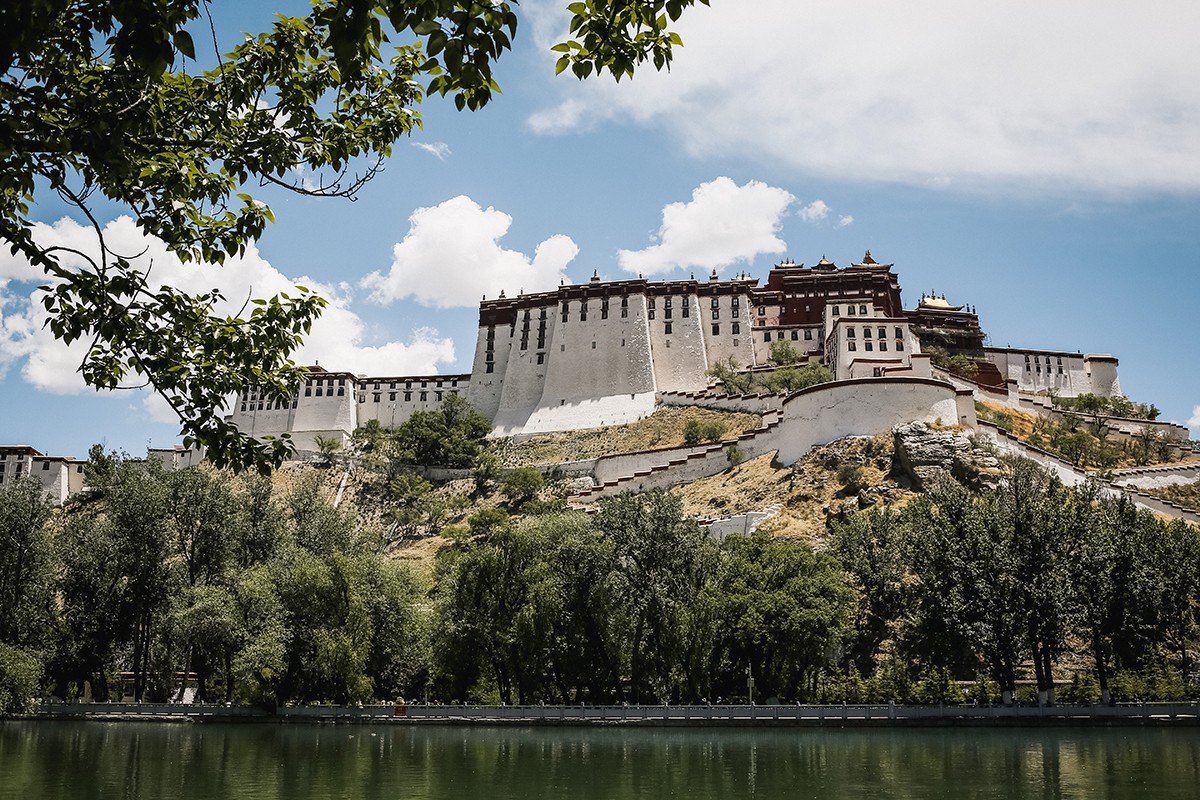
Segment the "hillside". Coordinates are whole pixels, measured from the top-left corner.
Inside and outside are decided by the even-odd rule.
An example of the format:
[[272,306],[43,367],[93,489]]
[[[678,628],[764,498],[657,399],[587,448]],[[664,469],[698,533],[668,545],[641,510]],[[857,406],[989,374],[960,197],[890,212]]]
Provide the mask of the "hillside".
[[724,437],[731,437],[761,425],[761,417],[753,414],[716,411],[693,406],[664,406],[648,417],[637,422],[624,425],[535,435],[519,440],[506,440],[495,445],[503,466],[510,467],[541,464],[551,464],[590,459],[608,455],[684,445],[684,428],[689,422],[718,423],[725,426]]

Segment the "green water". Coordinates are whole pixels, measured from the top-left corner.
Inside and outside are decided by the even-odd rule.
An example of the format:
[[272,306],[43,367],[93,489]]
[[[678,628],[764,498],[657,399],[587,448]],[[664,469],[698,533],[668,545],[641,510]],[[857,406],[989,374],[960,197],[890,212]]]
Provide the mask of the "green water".
[[145,724],[60,722],[28,723],[0,723],[0,799],[81,798],[354,798],[400,800],[483,798],[490,800],[669,798],[728,800],[738,798],[1194,798],[1200,796],[1200,729],[933,729],[837,730],[589,729]]

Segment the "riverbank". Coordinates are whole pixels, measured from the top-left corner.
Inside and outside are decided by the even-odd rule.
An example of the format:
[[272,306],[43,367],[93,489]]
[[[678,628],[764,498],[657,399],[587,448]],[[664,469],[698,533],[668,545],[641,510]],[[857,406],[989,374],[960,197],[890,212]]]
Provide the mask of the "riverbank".
[[15,718],[30,720],[75,720],[183,723],[271,723],[387,725],[471,725],[494,726],[523,725],[687,727],[902,726],[1159,726],[1200,726],[1200,704],[1194,703],[1027,706],[929,706],[885,704],[825,705],[565,706],[464,706],[416,704],[351,706],[293,706],[269,711],[262,708],[216,704],[128,704],[46,703],[35,712]]

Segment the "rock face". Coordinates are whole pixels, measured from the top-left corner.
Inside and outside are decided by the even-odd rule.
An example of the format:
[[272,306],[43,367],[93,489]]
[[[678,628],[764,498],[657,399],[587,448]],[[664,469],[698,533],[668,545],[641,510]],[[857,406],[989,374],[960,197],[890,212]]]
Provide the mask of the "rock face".
[[895,462],[900,469],[911,478],[918,489],[925,490],[938,481],[949,477],[971,486],[990,484],[999,470],[999,463],[993,454],[975,445],[967,432],[934,428],[923,422],[913,422],[893,428]]

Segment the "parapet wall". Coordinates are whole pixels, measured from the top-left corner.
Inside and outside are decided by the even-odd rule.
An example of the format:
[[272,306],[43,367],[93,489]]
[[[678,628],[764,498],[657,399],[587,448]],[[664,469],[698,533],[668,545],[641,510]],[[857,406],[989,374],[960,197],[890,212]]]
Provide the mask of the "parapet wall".
[[943,381],[921,378],[885,377],[849,380],[822,384],[794,393],[784,401],[782,421],[774,437],[780,463],[786,465],[795,463],[813,448],[851,435],[875,435],[903,423],[919,421],[974,427],[976,422],[972,394]]

